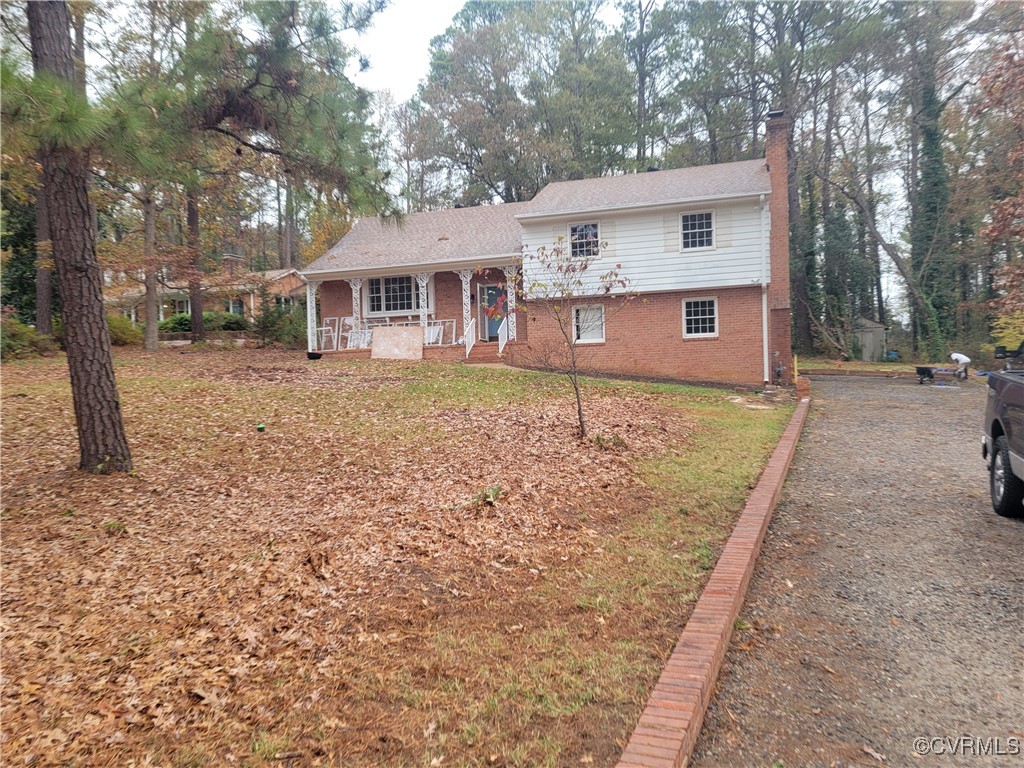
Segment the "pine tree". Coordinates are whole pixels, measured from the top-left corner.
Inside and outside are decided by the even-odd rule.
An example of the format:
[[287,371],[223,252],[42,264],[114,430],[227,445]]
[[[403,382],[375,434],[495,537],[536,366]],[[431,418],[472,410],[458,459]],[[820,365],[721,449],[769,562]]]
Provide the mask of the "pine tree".
[[70,33],[71,15],[67,2],[40,2],[27,5],[33,61],[38,81],[46,81],[59,93],[62,104],[69,108],[56,114],[42,130],[39,153],[42,170],[42,191],[48,210],[54,261],[62,300],[62,314],[80,449],[80,469],[96,472],[130,471],[132,464],[117,391],[102,292],[102,278],[95,247],[95,239],[88,193],[89,151],[81,148],[75,130],[85,126],[67,118],[69,114],[88,114],[84,96],[75,89],[76,70]]

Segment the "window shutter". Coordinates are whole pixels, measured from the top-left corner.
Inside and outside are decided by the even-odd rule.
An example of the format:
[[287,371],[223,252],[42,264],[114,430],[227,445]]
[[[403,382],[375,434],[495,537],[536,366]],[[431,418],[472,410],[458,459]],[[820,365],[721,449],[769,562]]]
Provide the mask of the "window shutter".
[[613,259],[615,252],[615,221],[610,219],[601,219],[599,235],[602,244],[601,255],[602,257],[606,256]]
[[733,214],[732,209],[716,209],[714,218],[715,226],[715,230],[714,234],[716,247],[728,247],[732,246],[732,226]]
[[678,253],[680,249],[680,213],[664,215],[663,220],[664,246],[664,251]]

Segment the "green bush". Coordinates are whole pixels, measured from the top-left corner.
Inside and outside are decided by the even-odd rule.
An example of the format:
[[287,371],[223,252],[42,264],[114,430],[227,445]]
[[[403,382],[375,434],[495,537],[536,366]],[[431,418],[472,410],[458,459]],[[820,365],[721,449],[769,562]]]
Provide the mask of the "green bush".
[[297,349],[305,349],[307,345],[307,327],[305,314],[294,311],[283,317],[277,332],[277,340],[288,348]]
[[0,359],[5,361],[13,359],[44,356],[53,354],[56,350],[56,346],[50,338],[37,333],[35,329],[17,320],[14,316],[13,311],[5,307],[0,318]]
[[249,321],[243,316],[233,314],[226,312],[204,312],[204,325],[206,329],[212,331],[216,330],[231,331],[247,331],[250,327]]
[[[244,317],[225,312],[203,312],[203,323],[205,331],[244,331],[249,330],[250,324]],[[191,331],[191,315],[184,313],[179,313],[171,316],[160,322],[159,327],[160,332],[167,333],[187,333]]]
[[142,330],[131,323],[130,319],[123,316],[115,315],[111,315],[107,318],[111,344],[115,346],[122,346],[141,345],[143,338],[143,334]]
[[179,313],[166,318],[158,323],[159,331],[163,333],[186,333],[191,331],[191,316],[186,313]]

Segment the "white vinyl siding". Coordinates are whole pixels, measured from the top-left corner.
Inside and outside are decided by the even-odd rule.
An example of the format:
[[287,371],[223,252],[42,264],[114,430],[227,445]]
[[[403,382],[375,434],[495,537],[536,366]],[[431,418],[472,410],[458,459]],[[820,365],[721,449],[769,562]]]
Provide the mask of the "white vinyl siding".
[[682,302],[683,310],[683,338],[710,338],[718,336],[718,328],[717,299],[713,297],[704,297],[695,299],[687,299]]
[[573,308],[573,321],[574,337],[577,343],[583,344],[594,343],[601,343],[605,341],[604,320],[604,307],[599,305],[579,306]]
[[[621,264],[620,275],[630,280],[632,289],[642,293],[751,285],[761,283],[763,265],[767,279],[771,278],[767,262],[768,237],[770,226],[767,210],[762,213],[758,199],[744,199],[710,207],[706,202],[700,207],[606,214],[601,217],[601,254],[593,262],[589,271],[595,278]],[[707,212],[710,208],[714,214],[714,249],[681,250],[681,214]],[[523,222],[524,254],[534,253],[541,246],[550,249],[559,236],[563,236],[570,221]],[[532,276],[530,259],[524,259],[525,283],[529,284]]]

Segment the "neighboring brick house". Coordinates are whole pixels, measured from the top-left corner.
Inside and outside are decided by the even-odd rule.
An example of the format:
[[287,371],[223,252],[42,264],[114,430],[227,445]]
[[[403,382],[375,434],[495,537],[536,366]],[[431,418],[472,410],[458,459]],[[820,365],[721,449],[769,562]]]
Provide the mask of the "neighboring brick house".
[[[229,312],[252,320],[260,310],[260,286],[265,284],[276,305],[289,311],[304,299],[306,282],[297,269],[292,268],[255,272],[244,271],[238,257],[225,257],[225,270],[204,282],[204,310]],[[118,281],[107,275],[104,290],[105,301],[109,309],[117,311],[137,324],[145,323],[145,296],[140,284],[141,278],[129,280],[124,276]],[[167,280],[160,285],[158,322],[177,313],[189,314],[190,310],[188,287],[185,281]]]
[[[508,296],[508,320],[503,324],[488,317],[486,307],[500,300],[508,277],[523,269],[522,283],[529,286],[533,261],[522,256],[559,243],[589,243],[596,252],[590,271],[600,275],[616,264],[639,297],[614,314],[604,312],[617,298],[581,302],[573,308],[578,344],[586,347],[585,367],[597,372],[754,385],[789,378],[792,372],[787,171],[789,119],[774,112],[767,123],[767,159],[549,184],[530,202],[410,214],[399,224],[363,219],[329,252],[306,268],[311,353],[366,347],[376,325],[423,325],[425,346],[436,357],[458,358],[500,345],[512,362],[528,359],[527,351],[558,338],[557,325],[543,312],[531,312],[529,299],[517,308],[514,295]],[[319,287],[321,315],[317,320],[315,294]]]

